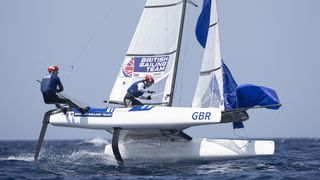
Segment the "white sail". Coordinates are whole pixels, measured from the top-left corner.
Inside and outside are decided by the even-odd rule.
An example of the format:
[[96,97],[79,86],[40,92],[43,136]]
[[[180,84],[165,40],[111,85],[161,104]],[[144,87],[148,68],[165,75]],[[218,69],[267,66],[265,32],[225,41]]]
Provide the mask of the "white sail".
[[132,83],[142,79],[145,75],[149,74],[153,76],[155,80],[155,84],[150,88],[159,94],[153,98],[153,102],[169,103],[172,84],[173,74],[178,48],[179,36],[183,5],[184,2],[180,0],[147,0],[146,4],[132,40],[111,93],[109,99],[115,101],[122,101],[128,88]]
[[219,32],[218,17],[217,15],[216,0],[212,0],[211,9],[210,20],[209,27],[204,55],[199,77],[194,97],[192,107],[214,107],[224,109],[223,86],[223,79],[222,75],[220,47]]

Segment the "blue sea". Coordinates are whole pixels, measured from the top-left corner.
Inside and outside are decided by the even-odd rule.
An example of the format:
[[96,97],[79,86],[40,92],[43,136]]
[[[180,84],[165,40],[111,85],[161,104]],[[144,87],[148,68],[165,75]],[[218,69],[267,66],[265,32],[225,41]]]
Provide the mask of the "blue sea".
[[275,139],[276,148],[274,156],[249,158],[250,159],[224,160],[205,162],[186,162],[180,163],[140,162],[137,160],[131,160],[124,166],[118,166],[112,158],[104,155],[104,145],[111,143],[108,139],[95,138],[97,139],[79,140],[69,140],[45,141],[41,153],[39,161],[34,164],[33,157],[37,141],[0,141],[0,179],[104,179],[206,179],[304,179],[320,179],[320,139]]

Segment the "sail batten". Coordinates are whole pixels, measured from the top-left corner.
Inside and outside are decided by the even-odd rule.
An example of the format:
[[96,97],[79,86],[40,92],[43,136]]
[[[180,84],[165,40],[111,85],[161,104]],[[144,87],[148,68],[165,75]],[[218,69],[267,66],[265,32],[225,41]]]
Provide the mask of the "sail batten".
[[217,25],[219,23],[217,22],[215,23],[214,23],[210,25],[209,24],[209,28],[210,28]]
[[200,72],[200,76],[210,75],[212,72],[216,71],[221,69],[221,65],[220,67],[214,68],[215,69],[205,70]]
[[126,56],[158,56],[165,55],[169,55],[173,54],[177,52],[177,50],[173,50],[175,51],[162,53],[156,54],[126,54]]
[[158,5],[153,5],[145,6],[145,8],[160,8],[174,6],[178,5],[184,2],[182,1],[179,2],[170,4]]

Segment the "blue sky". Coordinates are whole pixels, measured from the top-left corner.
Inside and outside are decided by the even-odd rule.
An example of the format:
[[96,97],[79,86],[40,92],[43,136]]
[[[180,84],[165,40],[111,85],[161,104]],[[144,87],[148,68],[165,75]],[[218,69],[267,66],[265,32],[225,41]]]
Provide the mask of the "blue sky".
[[[108,97],[142,11],[145,1],[141,0],[67,0],[0,0],[0,76],[2,84],[0,98],[1,115],[0,140],[11,139],[37,139],[40,131],[43,113],[55,106],[44,104],[36,79],[41,79],[49,65],[56,64],[60,66],[60,76],[65,87],[65,93],[87,103],[92,106],[103,107],[102,101]],[[250,137],[320,137],[318,109],[320,87],[318,78],[319,74],[320,30],[320,1],[314,0],[244,0],[240,1],[224,0],[218,0],[218,8],[222,57],[229,67],[238,83],[251,83],[271,87],[277,91],[283,106],[279,111],[261,110],[249,110],[250,120],[245,123],[245,132]],[[202,50],[195,40],[194,33],[194,23],[200,11],[202,2],[198,0],[194,0],[200,7],[188,6],[187,22],[183,41],[182,58],[186,59],[179,70],[180,74],[178,78],[181,82],[177,84],[177,97],[175,102],[180,106],[190,106],[200,64]],[[100,131],[57,127],[49,126],[45,139],[77,139],[81,138],[110,137],[106,132]],[[192,128],[186,132],[193,136],[200,137],[234,137],[231,124]],[[74,67],[71,71],[70,65]]]

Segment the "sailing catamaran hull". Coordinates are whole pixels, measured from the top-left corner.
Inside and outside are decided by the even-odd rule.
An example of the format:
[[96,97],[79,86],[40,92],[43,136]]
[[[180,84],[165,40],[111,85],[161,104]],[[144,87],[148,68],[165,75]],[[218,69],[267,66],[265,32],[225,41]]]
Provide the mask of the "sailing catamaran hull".
[[[163,107],[149,106],[145,105],[131,108],[112,108],[92,109],[87,113],[82,115],[76,111],[70,111],[64,114],[62,112],[52,113],[49,118],[49,123],[55,126],[73,127],[80,128],[106,130],[113,134],[114,142],[105,147],[105,154],[118,156],[121,158],[115,158],[123,164],[123,159],[168,159],[176,161],[193,160],[211,160],[220,159],[239,158],[264,155],[272,155],[274,151],[274,141],[258,141],[218,139],[210,139],[206,138],[198,139],[193,139],[189,136],[183,133],[182,130],[192,126],[222,123],[223,116],[220,109],[216,108],[197,108],[175,107]],[[115,136],[116,129],[118,130]]]
[[92,129],[111,130],[116,127],[127,130],[132,129],[184,129],[193,126],[220,123],[221,117],[221,110],[216,108],[196,108],[174,107],[162,107],[150,106],[144,105],[146,106],[140,106],[129,108],[110,108],[92,109],[87,113],[83,115],[76,111],[70,111],[66,114],[60,113],[53,114],[50,116],[49,123],[55,126],[74,127]]
[[[123,142],[119,144],[119,148],[121,155],[123,159],[127,159],[156,160],[168,160],[169,162],[182,161],[188,161],[209,160],[230,159],[245,158],[257,156],[262,156],[273,155],[275,147],[274,141],[266,140],[241,140],[219,139],[198,138],[190,141],[184,142],[174,142],[166,141],[168,142],[146,141],[131,141]],[[105,154],[109,156],[113,156],[112,145],[107,145],[105,148]]]

